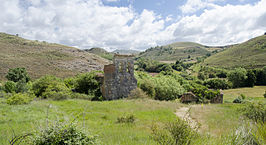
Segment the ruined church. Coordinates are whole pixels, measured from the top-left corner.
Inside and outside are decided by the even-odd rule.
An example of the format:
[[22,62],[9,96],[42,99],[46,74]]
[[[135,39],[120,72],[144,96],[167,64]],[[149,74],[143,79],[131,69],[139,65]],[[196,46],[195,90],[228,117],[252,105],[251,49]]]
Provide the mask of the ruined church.
[[102,89],[102,94],[105,99],[110,100],[125,98],[129,95],[131,91],[137,88],[137,81],[135,77],[134,76],[134,55],[123,55],[115,54],[113,60],[113,64],[105,65],[104,68],[104,79]]

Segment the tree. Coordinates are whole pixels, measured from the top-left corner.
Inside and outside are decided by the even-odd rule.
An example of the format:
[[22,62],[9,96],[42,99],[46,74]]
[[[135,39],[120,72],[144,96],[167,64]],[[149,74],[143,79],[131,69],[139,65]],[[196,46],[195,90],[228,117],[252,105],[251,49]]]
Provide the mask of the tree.
[[230,72],[228,76],[228,80],[232,82],[233,84],[233,88],[244,87],[245,85],[245,81],[247,77],[246,75],[247,73],[246,69],[242,68],[236,68],[236,69]]
[[8,74],[7,73],[6,78],[10,81],[16,82],[21,81],[26,82],[30,81],[30,78],[25,68],[12,68],[14,69],[9,69]]
[[248,70],[247,74],[247,78],[245,82],[246,82],[245,85],[247,87],[253,87],[256,81],[256,76],[252,70]]

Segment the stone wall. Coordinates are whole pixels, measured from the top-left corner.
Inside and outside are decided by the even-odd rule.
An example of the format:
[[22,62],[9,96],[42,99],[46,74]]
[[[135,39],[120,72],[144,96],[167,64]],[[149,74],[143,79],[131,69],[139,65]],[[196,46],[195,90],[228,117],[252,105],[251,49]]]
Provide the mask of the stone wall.
[[137,88],[137,81],[135,77],[134,76],[134,56],[132,55],[124,55],[114,54],[113,64],[107,65],[104,66],[104,80],[102,88],[102,93],[104,98],[108,100],[118,99],[121,98],[125,98],[129,95],[130,91],[136,88]]

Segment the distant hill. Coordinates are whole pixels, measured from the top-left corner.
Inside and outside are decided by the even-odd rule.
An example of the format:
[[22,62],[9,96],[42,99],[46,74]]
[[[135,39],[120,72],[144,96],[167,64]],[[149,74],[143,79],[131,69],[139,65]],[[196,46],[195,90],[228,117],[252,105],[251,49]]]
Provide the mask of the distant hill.
[[265,66],[266,66],[266,35],[264,35],[249,40],[243,43],[235,45],[229,48],[224,51],[210,57],[205,60],[203,64],[205,65],[212,66],[228,68],[242,67],[249,68],[259,68]]
[[202,45],[197,43],[189,42],[177,42],[168,45],[162,46],[153,47],[148,49],[144,52],[141,52],[139,56],[139,57],[144,58],[146,58],[161,61],[175,61],[180,59],[185,60],[196,60],[197,57],[201,57],[204,56],[209,55],[212,53],[220,51],[224,49],[224,47],[211,47]]
[[25,67],[29,73],[32,78],[37,78],[47,74],[54,75],[60,77],[65,77],[74,75],[81,72],[88,72],[92,70],[102,70],[104,65],[109,63],[108,61],[100,57],[82,50],[75,48],[57,44],[44,42],[27,40],[17,36],[11,35],[4,33],[0,33],[0,80],[3,80],[9,68],[21,67]]
[[140,52],[136,50],[132,50],[128,49],[130,50],[121,49],[117,49],[111,52],[113,53],[126,54],[134,54],[135,55],[140,53]]
[[96,47],[96,48],[87,49],[84,51],[88,51],[87,52],[95,54],[103,58],[110,60],[112,60],[112,59],[114,55],[114,53],[109,52],[102,48],[100,48]]

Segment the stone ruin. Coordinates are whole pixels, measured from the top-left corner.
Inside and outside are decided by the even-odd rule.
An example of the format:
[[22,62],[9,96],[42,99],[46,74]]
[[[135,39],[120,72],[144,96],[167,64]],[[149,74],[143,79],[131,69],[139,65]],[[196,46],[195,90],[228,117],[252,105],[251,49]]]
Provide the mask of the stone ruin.
[[[188,93],[184,93],[180,99],[180,102],[183,103],[197,103],[199,101],[199,97],[195,95],[191,92],[186,92]],[[218,95],[210,100],[210,103],[218,104],[222,104],[223,102],[223,94],[220,90],[221,94]]]
[[104,78],[102,88],[102,94],[105,99],[110,100],[125,98],[129,95],[131,91],[137,88],[137,81],[135,77],[134,76],[134,55],[123,55],[115,54],[113,60],[113,64],[105,65],[104,68]]

